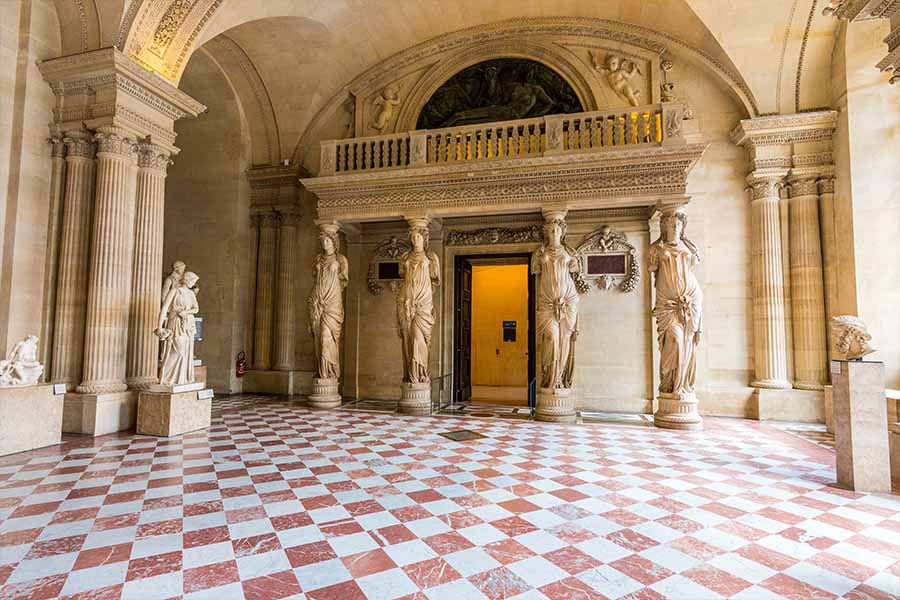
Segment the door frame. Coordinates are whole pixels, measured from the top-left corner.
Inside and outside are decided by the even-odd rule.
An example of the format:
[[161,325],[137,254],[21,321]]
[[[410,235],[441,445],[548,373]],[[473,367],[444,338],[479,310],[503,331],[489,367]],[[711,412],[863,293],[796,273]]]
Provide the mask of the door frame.
[[[526,388],[536,378],[536,276],[530,271],[531,252],[487,253],[459,254],[454,257],[454,266],[453,271],[454,289],[452,297],[453,331],[452,339],[453,383],[452,397],[454,403],[466,401],[470,398],[461,398],[462,385],[460,379],[462,372],[460,365],[462,354],[459,344],[461,332],[461,312],[460,301],[462,266],[464,262],[471,265],[471,261],[500,261],[518,258],[517,262],[507,264],[525,264],[528,268],[528,307],[528,362]],[[469,357],[470,364],[468,371],[470,379],[469,387],[471,391],[471,351]]]

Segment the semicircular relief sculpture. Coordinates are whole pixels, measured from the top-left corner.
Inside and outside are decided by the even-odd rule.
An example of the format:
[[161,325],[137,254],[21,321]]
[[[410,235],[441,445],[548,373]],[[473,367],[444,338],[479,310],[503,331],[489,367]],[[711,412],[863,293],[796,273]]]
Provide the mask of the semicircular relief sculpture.
[[552,114],[578,113],[583,111],[581,102],[569,83],[553,70],[537,61],[517,58],[500,58],[477,63],[457,73],[437,89],[420,112],[417,122],[417,129],[431,129],[539,117]]

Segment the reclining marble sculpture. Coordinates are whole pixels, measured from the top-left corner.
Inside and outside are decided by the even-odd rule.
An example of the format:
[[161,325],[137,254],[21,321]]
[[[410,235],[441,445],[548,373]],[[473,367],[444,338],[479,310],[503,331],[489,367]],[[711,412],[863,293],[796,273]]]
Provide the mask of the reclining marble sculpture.
[[44,369],[37,358],[38,336],[30,335],[17,342],[5,360],[0,360],[0,387],[13,387],[34,385],[38,383]]
[[153,333],[164,342],[159,374],[160,385],[171,386],[193,383],[195,379],[194,374],[194,338],[196,331],[195,316],[199,310],[196,295],[192,289],[200,278],[194,273],[189,271],[184,273],[180,281],[174,281],[163,301],[159,315],[159,326]]
[[872,337],[869,333],[865,324],[859,317],[848,315],[831,317],[831,328],[836,350],[844,356],[845,360],[860,360],[865,356],[878,350],[870,344]]

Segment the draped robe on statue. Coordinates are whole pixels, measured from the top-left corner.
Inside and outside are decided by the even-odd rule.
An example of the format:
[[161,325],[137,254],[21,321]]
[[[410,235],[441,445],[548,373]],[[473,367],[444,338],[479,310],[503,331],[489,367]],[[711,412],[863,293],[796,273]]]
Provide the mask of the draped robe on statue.
[[574,340],[577,324],[577,312],[579,300],[577,288],[571,274],[578,270],[578,262],[564,245],[556,248],[543,247],[536,252],[532,259],[532,272],[541,274],[540,289],[536,313],[537,325],[537,335],[541,337],[542,372],[541,387],[546,389],[571,388],[574,368]]
[[316,282],[309,298],[309,312],[317,360],[318,379],[338,379],[340,375],[340,364],[339,345],[344,317],[344,310],[342,298],[344,283],[342,279],[344,271],[343,267],[344,257],[337,254],[328,255],[320,254],[316,261],[314,277]]
[[404,383],[426,383],[430,381],[428,369],[430,336],[435,322],[433,299],[433,281],[438,279],[438,258],[432,253],[411,251],[401,260],[400,271],[404,279],[397,301],[399,329],[402,341],[404,365]]
[[[177,385],[194,382],[194,336],[196,332],[195,314],[198,310],[198,304],[194,292],[188,288],[183,286],[175,288],[169,293],[174,295],[168,309],[165,328],[171,333],[164,341],[162,360],[160,371],[160,384],[165,385]],[[180,314],[185,311],[190,311],[185,317]]]
[[674,244],[659,240],[651,246],[649,257],[649,270],[656,273],[656,302],[653,313],[657,320],[658,337],[660,352],[660,392],[680,395],[693,393],[696,380],[696,357],[697,335],[701,330],[702,293],[693,270],[700,259],[696,252],[681,242]]

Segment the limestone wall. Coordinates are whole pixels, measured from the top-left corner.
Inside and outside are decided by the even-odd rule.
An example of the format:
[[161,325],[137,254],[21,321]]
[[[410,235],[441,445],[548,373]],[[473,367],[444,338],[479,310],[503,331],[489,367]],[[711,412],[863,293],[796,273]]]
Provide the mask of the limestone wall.
[[189,65],[182,89],[208,106],[210,111],[197,119],[179,121],[176,128],[181,151],[170,168],[166,188],[164,271],[178,258],[200,276],[199,313],[204,319],[204,340],[196,345],[196,354],[208,367],[209,385],[219,392],[240,392],[241,380],[234,376],[234,358],[243,347],[249,271],[249,189],[244,172],[247,167],[249,142],[239,107],[225,79],[214,64],[202,54],[196,54]]

